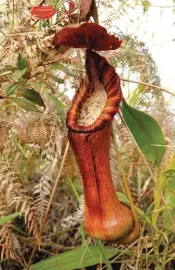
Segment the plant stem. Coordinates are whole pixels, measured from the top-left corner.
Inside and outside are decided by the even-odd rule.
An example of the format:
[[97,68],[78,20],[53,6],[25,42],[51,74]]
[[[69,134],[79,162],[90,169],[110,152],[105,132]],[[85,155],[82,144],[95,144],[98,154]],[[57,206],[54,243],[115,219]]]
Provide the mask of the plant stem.
[[79,204],[80,202],[80,197],[77,191],[73,182],[72,183],[72,179],[68,178],[70,179],[68,179],[71,187],[76,198],[78,202]]
[[122,162],[120,157],[120,153],[115,139],[114,130],[112,133],[112,138],[113,142],[117,157],[119,165],[120,170],[122,175],[123,180],[126,192],[130,205],[133,216],[134,222],[134,230],[133,241],[139,233],[139,222],[135,206],[130,189],[128,183],[128,181],[125,174]]
[[165,245],[163,252],[162,265],[163,268],[165,268],[167,257],[168,257],[169,245],[167,245],[169,244]]
[[111,266],[110,262],[106,256],[103,250],[103,246],[102,246],[100,241],[98,240],[96,240],[96,243],[102,255],[102,256],[107,268],[107,270],[113,270],[112,266]]
[[[151,3],[150,7],[157,8],[175,8],[175,5],[170,5],[166,6],[160,5],[152,5]],[[138,6],[142,6],[143,8],[143,4],[135,4]]]
[[14,19],[15,12],[14,8],[15,10],[14,0],[12,2],[12,32],[14,28]]
[[98,11],[96,3],[96,0],[93,0],[91,8],[91,12],[95,23],[99,24]]

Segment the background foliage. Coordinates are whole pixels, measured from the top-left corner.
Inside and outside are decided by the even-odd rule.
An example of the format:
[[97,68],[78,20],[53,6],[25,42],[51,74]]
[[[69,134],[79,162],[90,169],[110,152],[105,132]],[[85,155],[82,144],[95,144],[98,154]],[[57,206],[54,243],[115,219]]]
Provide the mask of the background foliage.
[[[0,231],[1,263],[2,269],[28,269],[32,263],[31,269],[80,269],[95,265],[93,269],[113,269],[174,269],[174,238],[175,228],[174,217],[175,167],[174,163],[175,127],[174,116],[167,101],[168,90],[162,88],[157,66],[144,41],[140,41],[137,37],[121,31],[119,26],[115,28],[115,32],[123,41],[121,48],[115,52],[106,52],[105,55],[110,63],[115,66],[121,77],[122,86],[127,92],[127,103],[123,101],[120,112],[121,118],[117,117],[114,122],[115,138],[118,144],[120,156],[134,199],[141,226],[139,239],[130,245],[124,246],[113,243],[103,243],[96,241],[85,235],[82,224],[83,218],[83,191],[79,173],[72,150],[68,148],[67,135],[65,124],[66,112],[70,104],[70,98],[78,87],[82,77],[83,54],[78,50],[67,50],[60,48],[57,52],[51,44],[54,33],[63,27],[72,23],[77,23],[81,18],[81,6],[79,1],[75,1],[75,8],[70,17],[64,1],[60,0],[37,1],[7,0],[0,7],[1,68],[0,73],[0,175]],[[109,0],[107,1],[96,1],[100,22],[110,32],[114,32],[113,21],[128,16],[130,9],[140,5],[143,17],[151,7],[151,1],[119,1]],[[112,176],[121,201],[128,203],[127,197],[121,191],[125,193],[122,182],[122,175],[118,165],[116,154],[112,144],[110,157]],[[57,11],[55,16],[48,20],[38,20],[31,17],[30,10],[33,6],[43,3],[54,6]],[[99,15],[108,10],[108,18],[103,21]],[[170,93],[173,99],[175,93]],[[144,113],[150,114],[153,118]]]

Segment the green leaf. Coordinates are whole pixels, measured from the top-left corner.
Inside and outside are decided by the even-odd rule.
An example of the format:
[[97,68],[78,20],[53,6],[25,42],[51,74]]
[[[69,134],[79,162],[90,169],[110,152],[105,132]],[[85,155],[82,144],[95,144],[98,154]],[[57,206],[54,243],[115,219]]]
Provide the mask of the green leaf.
[[6,223],[12,219],[22,214],[24,212],[22,211],[18,212],[17,212],[4,217],[0,218],[0,225],[2,225]]
[[118,199],[122,202],[129,204],[129,201],[127,197],[124,193],[118,192],[116,192]]
[[64,80],[59,78],[58,77],[54,75],[50,75],[50,78],[56,82],[60,84],[63,84],[64,82]]
[[22,70],[26,68],[27,66],[27,58],[29,57],[24,56],[26,57],[22,57],[21,53],[20,55],[19,53],[17,61],[17,65],[18,69]]
[[[31,270],[70,270],[82,268],[90,266],[98,263],[102,261],[103,261],[100,250],[99,250],[98,246],[81,246],[71,251],[65,252],[35,264],[31,266]],[[121,250],[103,246],[103,251],[108,259],[114,256],[120,252],[120,251]]]
[[137,105],[135,104],[139,102],[142,97],[144,90],[145,89],[143,85],[138,85],[134,91],[130,96],[129,99],[129,103],[133,106]]
[[31,88],[27,89],[22,89],[20,92],[23,97],[32,102],[36,104],[45,108],[45,105],[43,100],[40,95],[40,93],[39,93],[33,89],[29,89]]
[[168,176],[175,177],[175,169],[168,169],[167,171],[166,169],[165,175]]
[[[174,173],[175,167],[175,153],[174,153],[164,173],[164,196],[165,202],[169,210],[169,212],[173,221],[175,220],[175,177]],[[172,225],[170,220],[166,209],[164,209],[163,214],[163,220],[164,228],[169,231],[172,231]],[[170,173],[173,172],[172,174]]]
[[26,68],[22,70],[18,69],[13,72],[15,73],[8,75],[12,77],[10,78],[12,78],[16,81],[19,81],[23,76],[23,74],[24,76],[27,70],[27,68]]
[[27,111],[42,112],[40,111],[39,111],[36,105],[32,102],[28,100],[20,98],[10,97],[9,100],[15,103],[21,108]]
[[56,63],[49,65],[54,69],[60,70],[64,72],[68,75],[72,77],[75,77],[75,74],[68,69],[68,68],[63,65],[59,63]]
[[65,112],[66,106],[58,99],[59,98],[55,96],[50,94],[51,99],[55,102],[57,110],[57,112],[61,120],[62,124],[64,124],[66,118],[66,114]]
[[9,96],[13,94],[21,85],[23,83],[19,82],[14,82],[16,83],[11,83],[7,85],[7,88],[6,86],[4,90],[5,96]]
[[131,107],[124,101],[123,101],[122,105],[122,109],[123,117],[126,123],[136,142],[143,153],[146,156],[148,160],[152,161],[156,166],[160,166],[163,156],[165,148],[165,139],[161,129],[158,123],[152,117],[147,114],[135,109]]

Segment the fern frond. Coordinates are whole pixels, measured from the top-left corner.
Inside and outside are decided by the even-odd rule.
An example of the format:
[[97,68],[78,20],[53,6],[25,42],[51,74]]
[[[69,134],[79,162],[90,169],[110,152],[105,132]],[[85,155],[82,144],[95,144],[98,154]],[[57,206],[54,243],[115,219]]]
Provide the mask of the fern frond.
[[165,151],[161,165],[162,165],[162,168],[163,170],[166,169],[166,168],[168,165],[171,158],[175,151],[175,140],[167,140],[167,147]]
[[130,134],[124,125],[120,125],[119,129],[118,130],[119,137],[122,144],[122,146],[123,152],[127,153],[127,156],[132,156],[136,148],[136,146]]
[[6,258],[9,259],[11,258],[16,260],[20,262],[21,262],[21,247],[19,242],[15,235],[12,231],[11,226],[11,222],[9,222],[2,226],[1,225],[0,232],[0,245],[2,249],[1,252],[1,260],[2,260],[4,256],[4,254]]
[[84,196],[82,195],[81,194],[80,199],[79,206],[76,212],[72,215],[70,215],[63,219],[61,223],[62,228],[66,228],[66,229],[74,226],[78,223],[83,222],[84,220]]
[[46,210],[49,198],[50,195],[52,190],[53,184],[53,178],[52,174],[51,165],[49,168],[48,164],[44,164],[44,165],[40,167],[40,178],[38,182],[34,187],[33,193],[35,198],[35,202],[36,211],[39,223],[41,224],[42,220],[43,217]]
[[[27,192],[24,187],[20,179],[18,174],[14,169],[8,162],[4,161],[0,162],[0,191],[3,195],[4,203],[5,201],[8,210],[11,210],[11,214],[14,211],[24,211],[25,222],[30,232],[32,232],[37,238],[38,230],[38,224],[36,212],[33,205],[33,200],[29,195],[28,197]],[[31,222],[31,218],[32,216],[32,220]]]

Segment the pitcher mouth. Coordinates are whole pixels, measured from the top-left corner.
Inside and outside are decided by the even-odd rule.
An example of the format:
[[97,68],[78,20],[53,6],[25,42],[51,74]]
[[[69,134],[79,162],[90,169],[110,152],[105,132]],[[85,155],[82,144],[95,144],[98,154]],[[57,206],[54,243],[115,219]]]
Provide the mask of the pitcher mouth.
[[[119,104],[122,98],[122,93],[120,85],[120,79],[114,68],[108,63],[106,59],[93,51],[87,50],[86,53],[86,77],[82,82],[74,98],[73,99],[72,104],[67,114],[67,128],[75,132],[81,133],[92,133],[103,128],[107,123],[112,121],[114,116],[119,110]],[[97,80],[103,85],[107,95],[106,102],[103,109],[101,113],[93,123],[89,125],[78,125],[78,119],[79,111],[81,108],[82,104],[86,99],[94,90],[95,85],[94,85]]]

